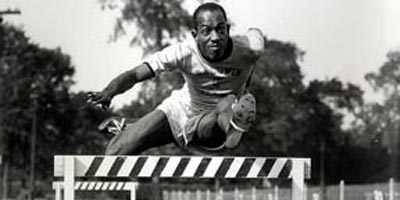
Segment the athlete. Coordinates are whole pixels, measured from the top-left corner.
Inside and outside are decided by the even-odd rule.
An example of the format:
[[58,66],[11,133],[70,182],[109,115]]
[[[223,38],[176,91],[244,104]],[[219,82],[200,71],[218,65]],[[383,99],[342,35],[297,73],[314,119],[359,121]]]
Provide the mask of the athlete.
[[134,122],[128,122],[124,119],[111,118],[102,123],[99,127],[100,131],[116,134],[111,140],[106,150],[106,154],[115,155],[138,154],[150,148],[174,142],[182,147],[208,151],[216,151],[237,147],[244,133],[248,131],[255,119],[256,111],[255,97],[246,90],[257,60],[264,48],[264,38],[260,30],[253,28],[249,29],[245,35],[230,37],[230,26],[227,21],[226,11],[217,3],[206,3],[199,6],[193,14],[193,24],[192,37],[186,41],[170,46],[144,59],[143,63],[113,79],[101,92],[88,92],[88,103],[108,108],[113,97],[124,92],[132,87],[137,83],[151,78],[166,70],[179,70],[184,78],[185,82],[182,88],[174,91],[153,111]]

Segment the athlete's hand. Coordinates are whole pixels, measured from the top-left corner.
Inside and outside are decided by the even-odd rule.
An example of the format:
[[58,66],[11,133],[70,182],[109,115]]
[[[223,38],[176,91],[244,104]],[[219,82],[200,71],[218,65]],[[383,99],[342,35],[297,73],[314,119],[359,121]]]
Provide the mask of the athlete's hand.
[[92,104],[90,105],[98,106],[105,110],[109,108],[110,104],[111,104],[112,96],[108,94],[105,92],[88,92],[86,96],[87,96],[87,103]]

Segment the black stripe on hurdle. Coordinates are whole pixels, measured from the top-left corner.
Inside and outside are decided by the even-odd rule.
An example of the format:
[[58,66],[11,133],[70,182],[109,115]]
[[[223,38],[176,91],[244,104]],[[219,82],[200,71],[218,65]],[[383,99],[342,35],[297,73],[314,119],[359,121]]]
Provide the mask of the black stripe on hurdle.
[[252,166],[255,161],[255,158],[246,158],[243,163],[236,176],[237,177],[246,177],[248,174]]
[[108,176],[114,177],[117,176],[118,173],[126,159],[126,157],[117,157],[117,158],[113,164],[108,174]]
[[139,157],[137,160],[137,161],[134,166],[130,173],[130,177],[136,177],[140,172],[144,165],[147,160],[147,157]]
[[182,176],[182,175],[188,164],[190,160],[190,158],[182,158],[179,163],[174,173],[173,172],[173,176],[178,176],[176,177]]
[[292,170],[292,164],[293,160],[292,159],[288,159],[288,161],[287,159],[280,173],[279,174],[278,178],[287,178],[289,177],[290,173]]
[[226,174],[228,170],[229,170],[232,163],[234,159],[235,158],[224,158],[223,161],[220,166],[218,170],[217,171],[215,176],[218,177],[225,177]]
[[104,159],[104,157],[95,157],[89,167],[85,174],[85,176],[94,176],[95,174],[98,170],[100,166]]
[[201,177],[204,173],[208,166],[211,160],[211,158],[202,158],[202,159],[194,175],[194,177]]
[[163,171],[169,159],[168,157],[160,157],[160,158],[154,170],[153,171],[151,176],[154,177],[159,177]]
[[268,176],[268,175],[271,170],[276,159],[267,158],[260,171],[257,176],[258,177],[264,177]]

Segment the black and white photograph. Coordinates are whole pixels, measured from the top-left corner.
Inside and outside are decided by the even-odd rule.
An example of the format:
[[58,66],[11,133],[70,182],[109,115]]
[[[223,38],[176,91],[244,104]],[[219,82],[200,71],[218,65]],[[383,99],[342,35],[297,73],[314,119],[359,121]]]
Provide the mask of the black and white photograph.
[[0,0],[0,200],[307,200],[400,200],[400,0],[173,0]]

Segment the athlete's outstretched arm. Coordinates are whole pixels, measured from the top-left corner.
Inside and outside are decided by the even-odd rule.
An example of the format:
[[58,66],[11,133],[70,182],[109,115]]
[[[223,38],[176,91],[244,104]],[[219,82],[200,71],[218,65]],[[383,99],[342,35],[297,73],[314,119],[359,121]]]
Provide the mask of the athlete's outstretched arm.
[[95,105],[99,105],[104,109],[108,108],[114,96],[123,93],[134,86],[137,83],[146,80],[155,76],[155,74],[146,62],[132,69],[121,74],[115,78],[100,92],[90,92],[86,95],[88,99],[87,102]]

